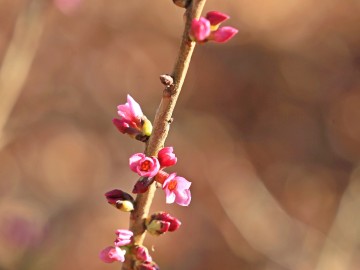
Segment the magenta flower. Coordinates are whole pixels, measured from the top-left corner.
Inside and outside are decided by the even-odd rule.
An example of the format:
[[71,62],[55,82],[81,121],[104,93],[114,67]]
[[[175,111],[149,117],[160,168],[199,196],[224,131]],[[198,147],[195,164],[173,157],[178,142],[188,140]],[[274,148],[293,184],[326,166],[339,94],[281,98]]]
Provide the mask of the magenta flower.
[[119,104],[117,108],[118,110],[118,115],[125,121],[129,123],[129,125],[135,127],[140,126],[143,113],[139,104],[129,95],[127,95],[127,103],[120,105]]
[[132,252],[135,255],[136,259],[140,261],[145,262],[145,261],[150,262],[152,261],[152,257],[151,257],[147,248],[143,246],[139,246],[137,245],[133,247]]
[[228,26],[224,26],[213,32],[212,33],[209,39],[210,39],[216,42],[221,43],[227,42],[229,40],[238,33],[238,30],[232,27]]
[[173,152],[173,147],[165,147],[159,151],[158,154],[158,159],[161,167],[168,167],[176,164],[177,162],[177,158]]
[[132,155],[129,160],[130,169],[135,172],[139,174],[140,176],[149,177],[154,177],[158,172],[160,168],[160,164],[157,158],[155,157],[146,157],[145,154],[141,153],[137,153],[137,154]]
[[218,11],[211,11],[207,13],[205,18],[210,22],[211,26],[217,26],[221,23],[229,19],[230,17],[226,14],[222,13]]
[[191,26],[190,35],[192,39],[198,42],[200,42],[206,40],[208,36],[209,36],[211,31],[210,26],[210,21],[202,17],[198,19],[193,19]]
[[114,233],[118,236],[117,237],[114,242],[115,246],[117,247],[124,246],[130,244],[132,240],[133,232],[128,230],[123,229],[119,229]]
[[176,176],[176,173],[171,173],[168,177],[164,182],[162,187],[165,191],[166,197],[166,203],[170,204],[175,202],[180,205],[183,206],[187,206],[190,204],[191,198],[191,194],[189,189],[191,185],[191,182],[187,181],[186,179],[182,177]]
[[127,103],[117,106],[119,118],[114,118],[113,123],[121,133],[130,135],[132,137],[136,137],[140,140],[145,139],[141,137],[150,136],[152,131],[152,125],[150,121],[146,117],[143,113],[139,104],[129,95],[127,95]]
[[238,31],[238,30],[232,27],[225,27],[219,28],[219,25],[223,22],[230,18],[227,14],[222,13],[218,11],[211,11],[206,14],[206,18],[202,17],[199,19],[194,19],[191,24],[190,35],[191,39],[198,42],[204,42],[212,40],[219,43],[223,43],[231,39]]
[[160,235],[166,232],[171,232],[175,231],[180,227],[181,223],[178,219],[165,212],[159,212],[151,215],[145,222],[146,228],[149,233],[153,235]]
[[102,261],[106,263],[111,263],[117,261],[124,262],[125,260],[125,255],[126,251],[119,248],[120,247],[115,247],[109,246],[100,252],[99,256]]

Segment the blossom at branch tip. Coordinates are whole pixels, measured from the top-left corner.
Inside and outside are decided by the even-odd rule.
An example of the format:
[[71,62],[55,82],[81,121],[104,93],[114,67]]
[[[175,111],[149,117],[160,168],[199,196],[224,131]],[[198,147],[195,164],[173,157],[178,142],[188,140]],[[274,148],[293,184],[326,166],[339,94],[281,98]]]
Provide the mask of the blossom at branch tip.
[[210,24],[209,20],[206,19],[202,17],[198,19],[193,19],[191,26],[190,33],[191,38],[196,41],[200,42],[205,40],[210,34],[211,30],[210,28]]
[[132,240],[133,234],[133,232],[128,230],[122,229],[117,229],[115,233],[117,237],[116,238],[114,242],[114,245],[117,247],[124,246],[130,244]]
[[158,159],[161,167],[169,167],[176,164],[177,162],[177,158],[173,152],[173,147],[163,147],[158,153]]
[[118,108],[118,114],[120,118],[114,118],[113,123],[121,133],[130,135],[131,137],[136,138],[140,140],[144,140],[143,136],[147,137],[151,135],[152,129],[152,125],[150,121],[146,117],[143,113],[139,104],[129,95],[127,95],[127,103],[118,105],[117,110]]
[[109,204],[113,205],[116,208],[125,212],[129,212],[133,210],[134,208],[134,201],[133,197],[129,194],[121,190],[115,189],[105,193],[105,196]]
[[178,219],[165,212],[158,212],[153,214],[148,218],[146,219],[145,224],[147,230],[150,234],[155,235],[160,235],[166,232],[171,232],[175,231],[180,227],[181,223]]
[[129,165],[131,170],[137,173],[141,176],[146,177],[154,177],[158,172],[160,168],[160,164],[157,158],[155,157],[148,157],[144,154],[142,153],[138,153],[133,155],[132,155],[129,160]]
[[117,261],[124,262],[125,260],[125,256],[126,250],[123,250],[118,247],[116,247],[108,246],[100,252],[99,256],[102,261],[106,263],[111,263]]
[[83,0],[54,0],[54,5],[63,13],[67,15],[71,14],[73,12],[78,8],[82,1]]
[[189,189],[192,183],[188,181],[184,178],[176,175],[176,173],[171,173],[168,177],[164,182],[162,187],[165,192],[166,196],[166,203],[170,204],[175,202],[180,205],[183,206],[187,206],[190,204],[191,198],[191,194]]
[[145,246],[139,245],[135,245],[132,249],[132,254],[134,254],[136,259],[142,262],[150,262],[152,261],[152,257],[150,255],[148,250]]
[[206,14],[206,17],[201,17],[198,19],[193,19],[190,30],[190,38],[194,41],[201,43],[203,43],[211,40],[220,43],[226,42],[232,38],[238,31],[238,30],[232,27],[225,27],[219,28],[220,24],[230,18],[227,14],[222,13],[218,11],[211,11]]

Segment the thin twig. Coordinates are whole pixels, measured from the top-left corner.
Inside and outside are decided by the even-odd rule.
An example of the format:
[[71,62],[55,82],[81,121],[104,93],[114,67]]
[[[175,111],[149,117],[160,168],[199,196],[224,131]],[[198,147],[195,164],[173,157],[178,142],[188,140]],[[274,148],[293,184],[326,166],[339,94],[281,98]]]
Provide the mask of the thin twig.
[[[153,125],[153,131],[144,153],[148,156],[156,156],[159,150],[163,147],[169,131],[169,126],[176,103],[186,76],[193,51],[195,47],[196,43],[190,40],[189,36],[191,21],[195,18],[199,18],[205,4],[206,0],[193,0],[191,4],[187,7],[185,15],[186,19],[185,29],[183,34],[180,48],[174,69],[171,75],[173,78],[173,84],[171,88],[165,88],[160,104],[156,113]],[[140,245],[143,243],[146,233],[144,225],[144,221],[148,216],[150,207],[153,199],[156,188],[155,182],[153,183],[147,192],[137,196],[135,208],[130,219],[130,229],[134,234],[134,243]],[[122,268],[124,270],[132,270],[134,263],[131,256],[127,256]]]

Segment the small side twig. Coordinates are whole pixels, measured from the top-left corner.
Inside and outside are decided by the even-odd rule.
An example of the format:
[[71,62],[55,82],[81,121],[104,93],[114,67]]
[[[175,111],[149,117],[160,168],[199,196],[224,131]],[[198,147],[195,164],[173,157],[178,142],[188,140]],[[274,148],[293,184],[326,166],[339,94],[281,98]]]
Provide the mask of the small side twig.
[[[199,18],[205,4],[206,0],[193,0],[186,8],[185,16],[186,20],[185,27],[183,34],[179,52],[177,58],[171,77],[173,81],[171,84],[171,92],[165,89],[153,123],[153,131],[145,150],[145,154],[148,156],[156,156],[159,150],[164,144],[168,134],[173,112],[184,82],[196,42],[190,40],[189,35],[192,20],[195,18]],[[148,192],[137,195],[135,206],[130,218],[130,229],[134,234],[134,244],[139,245],[143,243],[146,233],[144,225],[144,220],[147,218],[157,185],[154,183],[150,185]],[[132,270],[133,268],[134,262],[131,256],[127,256],[122,268],[124,270]]]

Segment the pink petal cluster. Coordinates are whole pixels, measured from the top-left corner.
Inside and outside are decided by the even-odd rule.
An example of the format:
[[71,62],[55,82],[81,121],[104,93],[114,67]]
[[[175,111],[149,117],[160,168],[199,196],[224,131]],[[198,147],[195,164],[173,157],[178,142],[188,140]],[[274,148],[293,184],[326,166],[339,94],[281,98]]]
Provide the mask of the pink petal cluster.
[[154,235],[158,235],[162,234],[166,232],[171,232],[175,231],[180,227],[181,223],[178,219],[165,212],[160,212],[152,214],[146,221],[145,224],[149,233]]
[[113,122],[120,132],[124,133],[133,134],[138,132],[138,131],[141,127],[141,120],[143,116],[143,113],[139,104],[129,95],[127,95],[127,103],[120,105],[117,106],[119,118],[118,120],[117,118],[113,119]]
[[115,233],[117,237],[116,238],[114,242],[115,246],[117,246],[118,247],[127,245],[131,243],[133,235],[133,232],[128,230],[122,229],[117,229]]
[[158,270],[160,269],[158,265],[153,261],[151,262],[146,261],[144,262],[138,261],[135,263],[135,267],[134,270]]
[[189,189],[192,183],[188,181],[184,178],[176,175],[176,173],[171,173],[165,180],[162,187],[165,192],[166,196],[166,203],[170,204],[175,202],[180,205],[183,206],[187,206],[190,204],[191,200],[191,194]]
[[160,168],[160,164],[157,158],[155,157],[148,157],[144,154],[142,153],[138,153],[133,155],[132,155],[129,160],[130,169],[135,172],[139,174],[140,176],[149,177],[154,177],[158,172]]
[[117,110],[118,108],[118,114],[120,118],[114,118],[113,123],[116,127],[121,133],[130,135],[132,137],[137,139],[141,141],[145,141],[151,135],[152,129],[152,125],[150,121],[146,117],[143,113],[139,104],[129,95],[127,95],[127,103],[118,105]]
[[158,159],[161,167],[169,167],[175,165],[177,162],[177,158],[173,152],[173,147],[163,147],[158,153]]
[[99,256],[102,261],[106,263],[111,263],[117,261],[124,262],[125,260],[125,255],[126,251],[121,249],[118,247],[116,247],[108,246],[100,252]]
[[128,245],[132,242],[133,232],[126,230],[120,229],[115,232],[115,233],[117,237],[116,238],[114,242],[115,247],[111,246],[109,246],[104,249],[100,252],[99,256],[101,260],[107,263],[111,263],[117,261],[124,262],[125,260],[126,249],[121,249],[120,247]]
[[219,28],[220,24],[230,18],[229,16],[223,13],[216,11],[211,11],[206,14],[206,17],[202,17],[198,19],[193,19],[191,26],[190,32],[190,36],[194,41],[199,42],[205,42],[211,40],[216,42],[223,43],[231,39],[238,31],[237,29],[229,26]]
[[143,246],[138,246],[138,245],[134,247],[132,251],[135,256],[137,260],[144,262],[150,262],[152,261],[152,257],[151,257],[147,248]]

